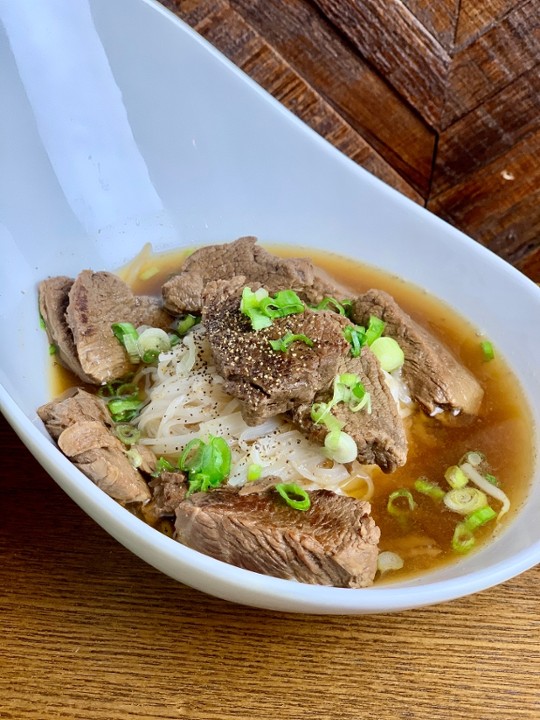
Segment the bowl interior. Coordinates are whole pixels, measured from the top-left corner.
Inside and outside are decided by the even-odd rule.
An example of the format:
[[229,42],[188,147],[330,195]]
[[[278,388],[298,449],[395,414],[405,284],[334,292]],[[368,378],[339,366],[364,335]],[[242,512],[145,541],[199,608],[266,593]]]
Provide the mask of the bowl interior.
[[[107,498],[67,462],[46,437],[34,409],[49,398],[46,339],[38,324],[36,283],[48,275],[77,274],[82,268],[117,269],[150,241],[156,250],[231,240],[245,234],[256,234],[263,243],[283,243],[331,250],[398,275],[444,300],[491,339],[516,373],[529,400],[534,419],[535,447],[540,447],[540,377],[536,360],[540,355],[540,336],[530,330],[530,318],[540,316],[540,290],[509,265],[359,168],[298,121],[205,42],[163,8],[145,0],[93,1],[54,19],[60,38],[76,34],[78,54],[69,43],[32,42],[9,20],[0,45],[0,67],[11,111],[0,115],[0,136],[10,138],[0,179],[0,242],[9,263],[0,264],[1,336],[10,338],[11,350],[0,355],[3,410],[26,443],[53,476],[82,507],[128,547],[169,574],[202,589],[230,599],[273,608],[327,612],[364,612],[398,609],[456,597],[500,582],[540,561],[540,478],[537,471],[528,499],[516,520],[484,550],[430,575],[364,591],[315,588],[259,576],[207,559],[160,536]],[[73,87],[80,87],[98,103],[67,123]],[[45,103],[40,88],[50,83],[57,62],[69,69],[61,87],[55,87],[56,103]]]

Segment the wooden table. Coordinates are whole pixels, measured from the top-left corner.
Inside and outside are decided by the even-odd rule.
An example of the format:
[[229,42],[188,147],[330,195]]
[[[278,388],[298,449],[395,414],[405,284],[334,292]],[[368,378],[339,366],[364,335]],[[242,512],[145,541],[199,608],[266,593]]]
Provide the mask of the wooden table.
[[[294,616],[244,608],[202,595],[161,575],[113,541],[62,493],[2,421],[0,425],[2,456],[0,494],[0,718],[15,720],[186,718],[195,720],[276,719],[472,720],[540,718],[540,566],[495,589],[446,605],[396,614],[354,618]],[[540,11],[537,0],[442,0],[436,4],[418,0],[319,0],[189,0],[166,3],[316,129],[352,157],[403,192],[454,222],[540,282],[539,226],[538,26]],[[464,82],[464,67],[478,70]]]

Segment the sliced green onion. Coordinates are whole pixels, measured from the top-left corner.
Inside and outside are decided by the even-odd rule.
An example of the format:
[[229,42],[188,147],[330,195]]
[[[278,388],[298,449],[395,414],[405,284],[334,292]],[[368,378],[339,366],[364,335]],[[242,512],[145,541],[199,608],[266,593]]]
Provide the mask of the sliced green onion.
[[416,480],[414,484],[414,488],[420,493],[425,495],[437,502],[439,502],[443,499],[445,495],[445,491],[437,484],[430,481],[427,478],[421,477]]
[[499,485],[499,482],[496,476],[492,475],[493,474],[486,473],[484,476],[487,481],[491,484],[497,486]]
[[335,430],[339,430],[343,427],[344,423],[338,420],[331,412],[329,404],[320,402],[322,403],[314,403],[311,408],[311,418],[315,424],[322,424],[330,431]]
[[287,484],[282,483],[275,485],[275,489],[279,494],[291,508],[302,511],[307,511],[311,505],[310,497],[306,490],[295,484]]
[[459,466],[454,465],[447,468],[444,475],[445,479],[452,489],[459,489],[465,487],[468,483],[468,479]]
[[369,320],[368,326],[365,333],[365,342],[368,346],[372,345],[374,341],[381,337],[384,331],[386,324],[384,321],[377,317],[372,315]]
[[127,352],[131,363],[135,364],[140,362],[140,357],[137,343],[139,336],[137,331],[132,323],[127,323],[122,322],[118,323],[112,323],[111,328],[113,333],[120,343],[123,345]]
[[485,493],[476,488],[468,486],[468,487],[454,489],[445,494],[443,501],[446,507],[452,511],[463,515],[467,515],[487,505],[487,498]]
[[468,463],[474,467],[479,467],[485,460],[485,455],[478,451],[471,451],[466,453],[459,463],[460,467],[464,463]]
[[261,476],[262,472],[262,465],[253,463],[249,465],[247,469],[247,480],[250,482],[258,480]]
[[302,313],[306,307],[294,290],[283,290],[270,297],[267,291],[263,287],[254,292],[248,287],[244,287],[240,307],[241,312],[250,318],[253,330],[259,330],[270,326],[275,318],[284,317],[288,315]]
[[300,341],[304,343],[309,347],[313,347],[314,343],[311,339],[304,334],[295,334],[288,332],[283,337],[276,340],[268,340],[273,350],[278,351],[287,352],[291,344],[297,341]]
[[142,464],[142,457],[139,451],[135,448],[131,448],[126,454],[131,464],[135,468],[139,468]]
[[496,499],[502,503],[502,507],[498,515],[497,520],[507,513],[511,506],[509,498],[499,487],[492,485],[489,481],[485,479],[477,469],[469,463],[463,463],[460,467],[468,478],[472,482],[486,494]]
[[487,505],[475,511],[466,517],[464,523],[468,530],[473,531],[493,520],[497,517],[497,513],[488,505]]
[[346,307],[350,308],[352,305],[352,300],[345,300],[340,303],[335,298],[327,296],[321,302],[316,305],[312,306],[313,309],[318,310],[326,310],[330,308],[338,312],[341,316],[347,317],[348,315]]
[[380,337],[373,341],[370,347],[372,351],[378,359],[382,369],[390,373],[396,370],[402,366],[404,362],[404,354],[402,349],[396,340],[390,337]]
[[494,359],[495,357],[494,349],[492,343],[489,341],[482,341],[480,344],[481,349],[484,361],[488,362]]
[[107,406],[114,422],[129,422],[137,416],[143,404],[138,398],[131,398],[114,398],[108,401]]
[[343,329],[343,336],[351,346],[350,353],[352,357],[357,357],[360,355],[362,346],[365,344],[365,327],[350,325]]
[[145,329],[139,336],[137,343],[139,354],[144,363],[151,363],[157,360],[160,353],[169,351],[171,346],[168,334],[163,329],[151,327]]
[[471,531],[466,526],[464,522],[461,522],[456,525],[451,544],[453,550],[459,553],[464,554],[468,553],[471,550],[475,543],[475,539]]
[[116,435],[124,444],[129,445],[137,443],[141,436],[140,432],[137,428],[130,424],[118,424],[114,429]]
[[49,355],[51,355],[51,356],[56,354],[58,349],[56,345],[53,343],[52,342],[49,346]]
[[44,319],[41,313],[39,313],[39,325],[40,329],[46,330],[46,324]]
[[[390,493],[387,504],[387,510],[390,515],[401,519],[416,508],[416,502],[415,502],[411,492],[406,488],[402,488]],[[403,507],[402,498],[406,501],[407,507]]]
[[185,335],[190,329],[200,322],[200,316],[196,316],[192,314],[187,314],[179,319],[177,325],[176,329],[177,333],[181,336]]
[[187,473],[189,482],[188,495],[198,491],[206,492],[211,487],[218,487],[230,473],[231,463],[231,452],[227,443],[223,438],[210,436],[208,444],[199,439],[194,439],[187,444],[179,460],[178,465],[181,470]]
[[389,571],[396,571],[402,568],[404,564],[403,559],[396,553],[388,551],[384,551],[379,553],[377,560],[377,568],[381,575]]
[[157,477],[163,472],[172,472],[176,471],[175,466],[169,461],[165,458],[161,456],[157,461],[156,464],[155,470],[152,474],[153,477]]
[[343,431],[335,429],[329,432],[326,436],[324,442],[328,457],[338,463],[348,463],[354,461],[358,454],[358,449],[356,443],[352,437]]

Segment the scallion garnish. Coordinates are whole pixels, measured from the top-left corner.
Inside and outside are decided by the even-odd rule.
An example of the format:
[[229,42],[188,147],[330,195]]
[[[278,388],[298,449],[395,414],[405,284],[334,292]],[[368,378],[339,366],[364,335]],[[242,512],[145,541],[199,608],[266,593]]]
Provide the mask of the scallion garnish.
[[332,297],[327,296],[323,298],[323,300],[316,305],[310,306],[315,310],[326,310],[330,308],[345,317],[348,317],[352,306],[352,300],[344,300],[341,302]]
[[473,487],[468,486],[461,488],[456,488],[446,493],[443,499],[444,504],[449,510],[463,515],[467,515],[487,505],[487,498],[485,493],[478,489]]
[[253,330],[259,330],[270,326],[274,319],[304,312],[305,307],[303,303],[295,292],[291,290],[283,290],[270,297],[266,289],[261,288],[254,292],[248,287],[244,287],[240,307],[241,312],[249,317]]
[[53,343],[52,342],[49,346],[49,355],[51,355],[51,356],[56,354],[58,350],[57,346]]
[[436,502],[440,502],[445,496],[445,491],[437,484],[430,481],[424,477],[420,477],[415,481],[414,486],[415,490],[420,493],[426,495]]
[[130,323],[119,322],[111,325],[112,332],[118,340],[124,347],[128,353],[129,359],[132,364],[136,364],[140,362],[140,357],[137,344],[139,336],[135,327]]
[[108,401],[107,406],[111,415],[112,419],[115,423],[120,422],[129,422],[135,418],[139,413],[143,403],[138,397],[115,397]]
[[258,480],[261,476],[263,467],[259,464],[252,463],[248,466],[247,471],[247,481],[252,482]]
[[189,486],[187,495],[197,492],[206,492],[211,487],[217,487],[229,476],[231,464],[231,451],[226,441],[220,437],[210,436],[208,444],[200,439],[194,439],[187,444],[178,462],[179,469],[187,473]]
[[305,344],[309,347],[313,347],[314,343],[311,339],[304,334],[295,334],[288,332],[282,337],[276,340],[268,340],[273,350],[278,351],[287,352],[291,344],[297,341],[303,342]]
[[131,445],[137,443],[141,436],[140,432],[137,428],[132,425],[128,424],[120,424],[115,426],[114,430],[116,435],[123,443],[127,445]]
[[352,357],[357,357],[360,355],[362,346],[365,344],[365,328],[361,326],[349,325],[343,329],[343,335],[349,344],[350,342],[351,348],[350,353]]
[[497,477],[487,472],[484,476],[487,481],[491,484],[495,486],[499,486],[499,482]]
[[156,361],[162,352],[167,352],[171,347],[169,336],[165,331],[159,328],[150,327],[145,329],[139,336],[136,344],[140,358],[146,363],[151,363]]
[[403,365],[405,357],[402,349],[396,340],[390,337],[379,337],[371,343],[371,349],[377,358],[383,370],[390,373],[398,369]]
[[402,519],[415,509],[417,505],[410,491],[406,488],[402,488],[390,493],[387,504],[387,510],[390,515],[399,519]]
[[200,322],[201,319],[200,316],[196,316],[191,314],[187,314],[179,319],[177,325],[176,330],[179,336],[183,336],[193,327]]
[[476,510],[466,517],[464,523],[467,528],[471,532],[493,520],[497,517],[497,513],[488,505]]
[[288,484],[280,483],[275,486],[275,489],[279,494],[291,508],[302,511],[307,511],[311,505],[310,497],[306,490],[305,490],[296,484]]
[[492,343],[489,341],[481,341],[480,346],[484,361],[492,361],[495,357],[494,349]]
[[454,465],[449,467],[445,472],[444,476],[447,482],[451,488],[455,489],[459,489],[465,487],[469,481],[467,477],[463,472],[459,466]]
[[368,326],[365,333],[365,342],[368,346],[372,345],[374,341],[381,337],[384,331],[386,324],[384,321],[374,315],[370,316]]
[[358,448],[356,442],[350,435],[343,431],[336,429],[331,431],[325,436],[324,444],[328,457],[338,463],[346,463],[353,462],[356,458],[358,454]]
[[459,553],[464,554],[468,553],[471,550],[475,543],[475,538],[471,531],[469,530],[464,522],[461,522],[456,525],[451,544],[453,550]]
[[157,477],[163,472],[174,472],[176,469],[174,465],[169,461],[165,458],[161,456],[157,461],[156,464],[155,470],[152,474],[153,477]]
[[39,313],[39,325],[40,329],[46,330],[46,324],[44,319],[41,313]]

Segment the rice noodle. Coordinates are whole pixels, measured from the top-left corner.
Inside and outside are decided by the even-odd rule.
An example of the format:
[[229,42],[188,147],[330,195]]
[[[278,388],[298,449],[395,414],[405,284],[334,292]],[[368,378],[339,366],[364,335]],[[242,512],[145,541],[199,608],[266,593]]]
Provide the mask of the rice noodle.
[[[329,462],[322,447],[312,442],[282,417],[274,417],[255,427],[248,426],[242,418],[239,401],[224,392],[223,381],[212,362],[210,351],[203,326],[199,326],[169,351],[160,355],[157,366],[142,369],[136,377],[136,381],[144,380],[148,400],[138,419],[137,425],[142,435],[140,442],[151,448],[156,454],[176,458],[190,440],[196,437],[221,436],[230,444],[232,455],[232,472],[228,482],[236,487],[245,483],[249,465],[256,464],[262,467],[262,478],[275,473],[285,482],[299,482],[306,488],[326,488],[338,492],[353,480],[366,484],[365,499],[369,499],[373,493],[372,467],[360,465],[357,461],[345,465]],[[401,414],[409,414],[410,400],[403,389],[399,378],[386,374]]]

